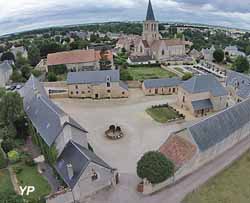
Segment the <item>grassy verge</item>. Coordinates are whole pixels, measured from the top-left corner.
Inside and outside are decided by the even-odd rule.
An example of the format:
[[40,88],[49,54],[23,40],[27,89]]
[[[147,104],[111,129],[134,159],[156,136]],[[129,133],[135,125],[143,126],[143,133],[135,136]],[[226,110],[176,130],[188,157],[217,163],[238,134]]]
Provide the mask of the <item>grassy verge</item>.
[[250,178],[249,180],[250,174],[250,153],[249,151],[244,155],[243,155],[241,159],[237,160],[233,165],[216,176],[208,181],[207,183],[202,186],[196,191],[190,194],[184,199],[183,203],[250,203]]
[[170,121],[171,120],[179,118],[181,116],[177,113],[179,112],[173,111],[175,110],[169,107],[165,107],[165,106],[163,107],[153,107],[146,110],[147,113],[156,121],[161,123],[165,123]]
[[0,170],[0,193],[14,193],[14,189],[12,184],[9,172],[7,169],[4,169]]

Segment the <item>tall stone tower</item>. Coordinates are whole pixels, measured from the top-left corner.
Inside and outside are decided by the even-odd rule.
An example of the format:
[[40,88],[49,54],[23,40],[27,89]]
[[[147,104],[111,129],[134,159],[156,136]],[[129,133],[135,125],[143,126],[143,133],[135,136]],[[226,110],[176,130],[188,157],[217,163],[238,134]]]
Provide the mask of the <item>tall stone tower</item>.
[[147,13],[146,20],[144,21],[143,28],[143,40],[146,40],[150,45],[154,40],[158,40],[160,39],[159,28],[159,22],[155,20],[155,18],[151,2],[151,0],[149,0],[148,8]]

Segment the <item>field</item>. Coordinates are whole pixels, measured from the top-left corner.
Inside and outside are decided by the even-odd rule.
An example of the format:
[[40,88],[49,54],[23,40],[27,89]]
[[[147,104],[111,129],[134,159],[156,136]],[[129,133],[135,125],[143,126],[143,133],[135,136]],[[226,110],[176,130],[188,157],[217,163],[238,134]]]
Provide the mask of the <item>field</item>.
[[156,107],[147,109],[146,112],[156,121],[161,123],[165,123],[171,120],[176,119],[180,117],[178,113],[171,108],[167,107],[163,106],[165,107]]
[[184,203],[250,203],[250,169],[249,171],[250,165],[250,152],[248,151],[242,158],[237,161],[230,167],[222,172],[202,186],[196,191],[188,195],[183,202]]
[[9,193],[13,192],[14,193],[13,185],[12,184],[9,173],[7,169],[4,169],[0,170],[0,193]]
[[[122,71],[121,74],[121,78],[125,80],[127,79],[132,80],[138,80],[142,81],[148,79],[166,78],[174,77],[177,76],[173,73],[169,71],[163,69],[159,67],[130,67],[127,69]],[[125,78],[122,76],[126,75],[126,78]]]

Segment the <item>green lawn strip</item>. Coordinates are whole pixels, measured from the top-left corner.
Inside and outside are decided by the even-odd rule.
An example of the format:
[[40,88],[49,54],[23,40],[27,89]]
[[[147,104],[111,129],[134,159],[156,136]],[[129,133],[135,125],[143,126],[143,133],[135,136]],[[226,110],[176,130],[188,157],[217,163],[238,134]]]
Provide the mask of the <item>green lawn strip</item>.
[[11,180],[9,172],[7,169],[1,169],[0,172],[0,193],[15,193]]
[[135,67],[137,68],[132,67],[130,68],[128,68],[128,73],[132,76],[133,80],[143,80],[150,79],[163,78],[167,78],[173,77],[177,76],[173,73],[169,71],[163,69],[159,67]]
[[194,192],[187,195],[183,202],[184,203],[250,203],[250,178],[249,180],[250,174],[250,153],[249,151],[238,160],[230,167],[211,179],[197,190]]
[[18,167],[22,168],[22,171],[16,175],[20,186],[24,187],[27,186],[34,186],[36,191],[30,194],[31,195],[24,197],[30,199],[38,200],[43,197],[51,193],[51,188],[47,181],[43,178],[41,174],[39,174],[37,170],[37,166],[32,167],[28,166],[23,163],[19,163],[17,164],[16,164],[12,167]]
[[173,109],[166,107],[160,107],[156,108],[150,108],[145,111],[156,121],[161,123],[165,123],[173,119],[175,119],[179,117],[178,113],[173,110]]

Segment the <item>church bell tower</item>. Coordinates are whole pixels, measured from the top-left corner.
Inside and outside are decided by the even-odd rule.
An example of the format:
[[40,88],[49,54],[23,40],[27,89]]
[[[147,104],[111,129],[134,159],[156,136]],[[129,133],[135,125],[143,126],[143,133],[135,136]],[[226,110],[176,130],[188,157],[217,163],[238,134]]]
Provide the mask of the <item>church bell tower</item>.
[[143,40],[146,40],[150,45],[154,40],[158,40],[160,39],[159,28],[159,22],[155,20],[154,12],[152,7],[151,0],[149,0],[147,14],[145,22],[144,20],[143,29]]

